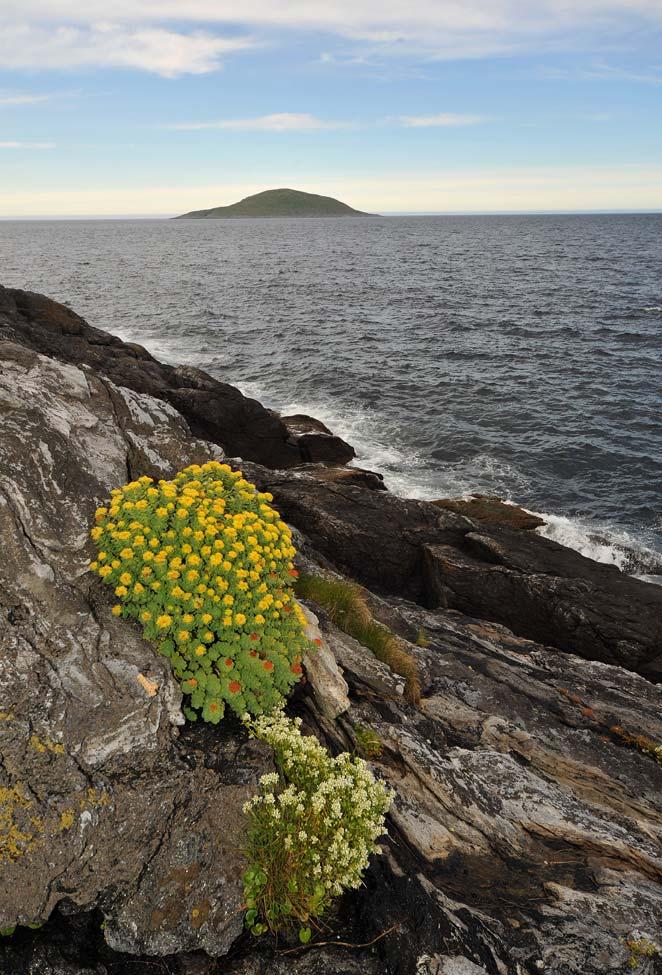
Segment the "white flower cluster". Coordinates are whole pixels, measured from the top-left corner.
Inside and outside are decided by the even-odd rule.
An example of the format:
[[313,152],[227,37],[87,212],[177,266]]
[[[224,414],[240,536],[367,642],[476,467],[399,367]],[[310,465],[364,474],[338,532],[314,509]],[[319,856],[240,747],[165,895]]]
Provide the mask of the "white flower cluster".
[[[270,886],[285,886],[295,907],[294,915],[306,914],[306,896],[315,905],[310,914],[321,914],[331,898],[348,888],[359,887],[371,853],[380,851],[375,841],[385,830],[385,816],[392,799],[392,792],[374,777],[363,760],[345,753],[333,758],[315,737],[301,735],[301,719],[290,719],[279,711],[247,721],[251,734],[272,746],[280,773],[261,776],[259,794],[245,804],[244,810],[251,818],[251,839],[249,855],[257,858]],[[290,876],[279,878],[270,876],[275,870]]]

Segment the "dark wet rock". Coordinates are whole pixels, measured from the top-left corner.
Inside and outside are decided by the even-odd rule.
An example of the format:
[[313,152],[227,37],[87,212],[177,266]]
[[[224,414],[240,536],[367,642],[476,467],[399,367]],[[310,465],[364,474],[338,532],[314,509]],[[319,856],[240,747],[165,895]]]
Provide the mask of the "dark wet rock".
[[466,516],[477,523],[493,526],[499,526],[528,531],[545,525],[544,519],[514,504],[508,503],[499,498],[480,494],[474,494],[468,498],[459,498],[441,499],[430,502],[433,504]]
[[137,628],[110,615],[110,593],[87,572],[89,527],[96,506],[129,477],[146,472],[168,477],[187,464],[222,456],[219,447],[193,439],[181,416],[168,403],[119,387],[90,372],[4,341],[0,342],[0,647],[0,928],[44,922],[59,903],[67,902],[72,910],[99,907],[105,916],[105,937],[117,950],[161,954],[201,948],[221,955],[241,932],[242,805],[270,761],[265,749],[235,737],[225,744],[224,773],[184,761],[174,746],[181,717],[180,694],[165,660],[141,639]]
[[271,492],[285,517],[302,531],[314,548],[345,572],[375,591],[408,598],[427,606],[461,610],[467,614],[506,625],[517,634],[592,659],[621,665],[658,681],[662,676],[662,588],[622,574],[616,567],[599,563],[534,532],[477,524],[465,516],[427,502],[402,499],[386,492],[373,492],[352,484],[325,483],[300,473],[294,478],[286,472],[273,472],[247,464],[252,478]]
[[336,435],[323,423],[319,420],[304,414],[297,414],[289,416],[282,416],[281,420],[286,427],[291,439],[298,447],[305,462],[314,463],[345,464],[352,460],[356,455],[353,447]]
[[387,492],[375,492],[355,484],[329,483],[308,476],[303,470],[291,478],[287,472],[273,472],[250,464],[245,466],[252,479],[271,493],[286,519],[300,529],[312,546],[339,568],[371,588],[416,599],[421,597],[425,588],[424,564],[422,546],[424,542],[433,543],[435,539],[458,544],[473,525],[468,519],[420,501],[402,499]]
[[307,465],[299,470],[306,475],[329,485],[335,484],[352,485],[376,491],[387,491],[383,476],[379,473],[356,467],[333,467],[322,465]]
[[480,530],[466,534],[461,552],[442,544],[425,547],[425,555],[431,604],[444,606],[503,623],[519,634],[592,659],[619,664],[656,680],[662,679],[662,588],[624,575],[615,567],[595,562],[566,547],[531,533],[493,527],[488,534]]
[[125,342],[106,332],[93,327],[67,307],[37,293],[0,287],[0,336],[20,343],[36,351],[76,366],[89,365],[118,385],[167,401],[185,417],[194,435],[220,445],[229,453],[279,468],[291,467],[310,459],[342,464],[354,456],[353,449],[329,432],[302,434],[301,447],[280,418],[253,399],[246,397],[235,387],[218,381],[201,370],[186,366],[175,367],[159,362],[141,346]]
[[289,954],[269,954],[247,957],[225,968],[224,975],[384,975],[384,970],[378,959],[365,953],[353,952],[344,948],[325,947],[306,951],[294,951]]
[[[107,968],[102,965],[94,965],[90,966],[66,959],[57,947],[46,944],[39,944],[29,953],[20,969],[16,966],[10,975],[109,975]],[[0,973],[2,970],[2,960],[0,956]],[[9,968],[6,975],[9,975]]]

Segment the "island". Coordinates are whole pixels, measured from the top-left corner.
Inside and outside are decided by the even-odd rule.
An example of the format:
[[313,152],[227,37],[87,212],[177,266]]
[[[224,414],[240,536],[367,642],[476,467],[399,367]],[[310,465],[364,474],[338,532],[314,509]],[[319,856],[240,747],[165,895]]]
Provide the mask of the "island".
[[214,219],[251,217],[256,218],[289,217],[358,217],[372,215],[354,209],[348,205],[334,198],[286,188],[279,188],[265,191],[249,196],[233,204],[188,212],[173,219]]

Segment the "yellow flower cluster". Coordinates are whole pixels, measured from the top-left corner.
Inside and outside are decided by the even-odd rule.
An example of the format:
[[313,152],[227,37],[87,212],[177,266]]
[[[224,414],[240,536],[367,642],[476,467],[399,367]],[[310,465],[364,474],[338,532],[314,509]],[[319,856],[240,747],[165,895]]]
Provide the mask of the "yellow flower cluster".
[[270,504],[272,495],[261,492],[226,464],[213,462],[190,466],[168,481],[143,477],[111,492],[110,504],[97,510],[91,535],[99,551],[90,568],[112,587],[119,601],[113,608],[114,615],[140,620],[146,638],[156,642],[160,651],[170,658],[174,672],[189,699],[184,711],[190,719],[198,716],[215,723],[222,718],[227,703],[239,715],[270,713],[301,675],[301,659],[310,646],[302,631],[306,621],[292,591],[294,549],[290,530]]

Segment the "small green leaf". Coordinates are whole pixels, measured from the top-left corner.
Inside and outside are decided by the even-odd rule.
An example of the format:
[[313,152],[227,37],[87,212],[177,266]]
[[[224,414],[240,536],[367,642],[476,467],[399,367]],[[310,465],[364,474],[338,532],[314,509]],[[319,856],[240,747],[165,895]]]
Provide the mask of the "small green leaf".
[[299,929],[299,939],[302,944],[307,944],[310,940],[312,936],[312,931],[310,927],[308,927]]

